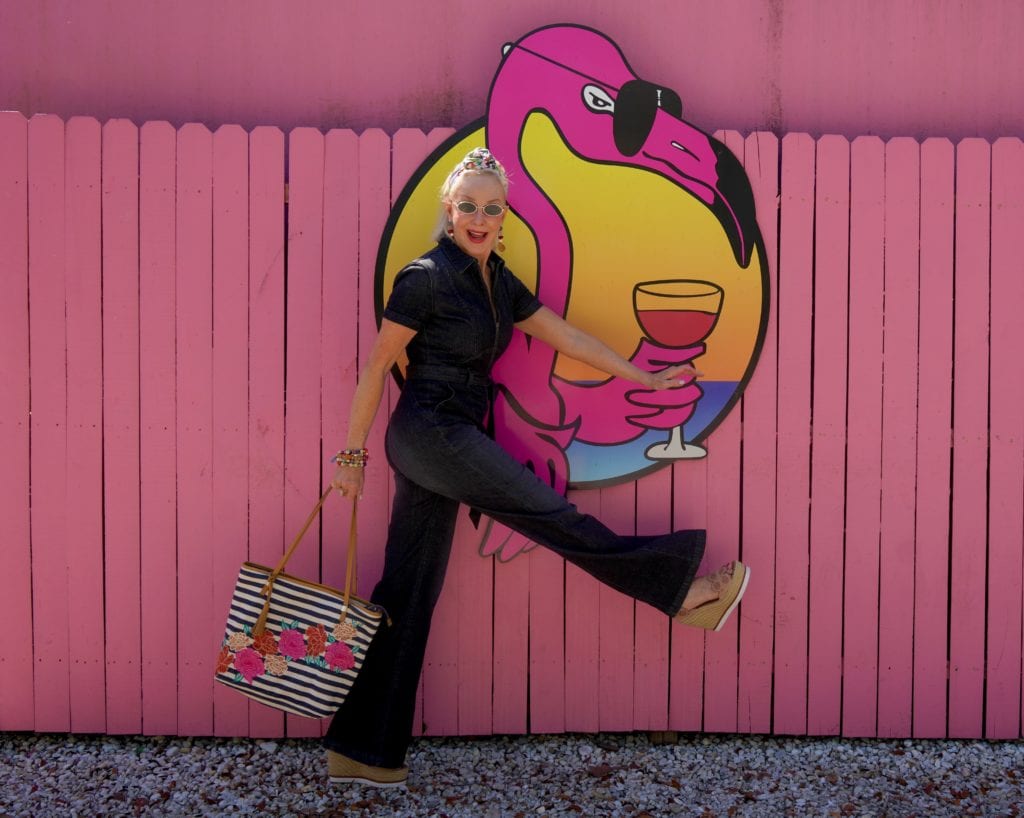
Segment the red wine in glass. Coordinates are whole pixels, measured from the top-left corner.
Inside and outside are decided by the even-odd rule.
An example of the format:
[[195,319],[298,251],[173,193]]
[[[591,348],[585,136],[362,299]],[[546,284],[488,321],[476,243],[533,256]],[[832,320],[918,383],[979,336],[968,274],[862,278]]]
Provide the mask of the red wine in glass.
[[[720,314],[723,298],[723,289],[716,284],[701,280],[682,280],[644,281],[634,287],[634,308],[637,319],[646,336],[659,345],[680,348],[695,345],[705,340],[712,332]],[[697,444],[684,442],[683,426],[672,428],[668,442],[650,445],[644,453],[651,460],[697,458],[705,456],[707,451]]]

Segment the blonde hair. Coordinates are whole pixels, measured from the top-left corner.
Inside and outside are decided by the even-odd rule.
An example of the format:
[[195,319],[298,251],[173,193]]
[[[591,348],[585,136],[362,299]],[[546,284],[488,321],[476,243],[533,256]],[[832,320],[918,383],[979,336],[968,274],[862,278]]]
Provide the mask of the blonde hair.
[[507,199],[508,191],[508,179],[504,168],[498,160],[485,147],[478,147],[471,150],[463,159],[458,162],[449,174],[439,190],[440,210],[439,217],[431,236],[435,242],[441,241],[447,234],[447,230],[450,224],[445,207],[458,181],[464,173],[486,174],[494,176],[500,183]]

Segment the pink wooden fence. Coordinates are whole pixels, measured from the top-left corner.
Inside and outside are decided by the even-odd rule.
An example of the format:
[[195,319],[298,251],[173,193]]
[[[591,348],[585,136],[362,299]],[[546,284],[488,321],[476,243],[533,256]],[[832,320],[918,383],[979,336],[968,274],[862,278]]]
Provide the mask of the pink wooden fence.
[[[723,134],[751,175],[772,272],[772,307],[765,352],[742,403],[713,435],[708,460],[677,465],[630,485],[576,494],[577,503],[624,532],[707,526],[710,565],[741,554],[757,572],[739,617],[717,636],[678,627],[539,549],[506,564],[480,558],[463,519],[423,674],[417,729],[431,735],[659,729],[827,735],[1015,738],[1021,736],[1024,449],[1024,274],[1019,248],[1024,229],[1024,145],[1017,139],[963,141]],[[316,735],[321,724],[282,716],[212,685],[213,665],[233,576],[243,558],[271,563],[327,478],[325,457],[338,443],[360,356],[375,332],[372,292],[376,247],[391,204],[416,166],[451,131],[336,131],[182,127],[0,113],[0,362],[0,493],[5,581],[0,600],[0,729],[194,735]],[[361,523],[361,591],[368,592],[378,571],[391,482],[385,468],[371,468]],[[339,583],[344,519],[337,502],[294,566],[297,572]],[[382,423],[368,445],[381,450]]]

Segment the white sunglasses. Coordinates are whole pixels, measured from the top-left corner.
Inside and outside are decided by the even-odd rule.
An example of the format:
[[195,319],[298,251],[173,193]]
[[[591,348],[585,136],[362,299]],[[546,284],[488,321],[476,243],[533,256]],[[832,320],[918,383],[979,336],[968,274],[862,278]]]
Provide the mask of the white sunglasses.
[[500,216],[507,208],[507,206],[495,203],[491,203],[481,206],[469,201],[461,201],[455,203],[455,207],[461,212],[468,215],[474,214],[480,209],[485,216],[494,217]]

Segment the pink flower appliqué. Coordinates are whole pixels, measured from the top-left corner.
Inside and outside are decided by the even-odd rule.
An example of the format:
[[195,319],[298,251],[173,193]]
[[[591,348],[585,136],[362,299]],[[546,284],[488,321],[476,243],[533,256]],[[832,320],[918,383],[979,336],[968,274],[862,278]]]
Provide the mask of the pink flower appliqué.
[[344,642],[336,641],[327,646],[325,655],[325,659],[329,667],[333,670],[345,671],[354,667],[355,659],[351,650]]
[[295,629],[289,629],[281,631],[278,641],[278,650],[280,654],[293,659],[303,659],[306,655],[306,648],[302,632]]
[[265,669],[262,659],[257,651],[247,647],[235,654],[234,659],[235,667],[245,680],[251,684],[254,678],[263,674]]

